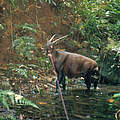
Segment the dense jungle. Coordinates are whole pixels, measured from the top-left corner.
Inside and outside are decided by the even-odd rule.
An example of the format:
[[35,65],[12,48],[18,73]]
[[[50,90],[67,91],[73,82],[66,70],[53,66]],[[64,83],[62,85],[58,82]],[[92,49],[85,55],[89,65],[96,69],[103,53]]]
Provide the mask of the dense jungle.
[[[120,0],[0,0],[0,120],[120,120]],[[45,51],[45,47],[46,45],[53,35],[56,35],[53,41],[67,35],[64,39],[58,40],[54,45],[54,49],[61,51],[66,51],[75,54],[80,54],[96,61],[98,65],[98,70],[99,74],[95,75],[93,79],[98,79],[98,86],[95,91],[92,84],[90,93],[86,93],[86,85],[83,77],[69,79],[66,75],[65,77],[66,81],[66,88],[65,92],[60,85],[60,89],[58,93],[56,93],[56,80],[57,78],[54,66]]]

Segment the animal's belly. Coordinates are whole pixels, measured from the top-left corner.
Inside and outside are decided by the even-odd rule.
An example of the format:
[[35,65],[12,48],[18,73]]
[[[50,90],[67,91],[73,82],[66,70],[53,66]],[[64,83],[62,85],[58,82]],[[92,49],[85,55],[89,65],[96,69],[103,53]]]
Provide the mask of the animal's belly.
[[[65,74],[68,78],[78,78],[78,77],[83,77],[86,74],[87,71],[86,70],[81,70],[82,68],[80,69],[78,67],[74,67],[73,65],[71,65],[71,68],[69,66],[65,66],[65,69],[64,69]],[[71,69],[72,68],[72,69]]]
[[84,77],[85,75],[85,73],[81,73],[77,74],[69,73],[70,74],[66,73],[65,75],[69,78],[75,78]]

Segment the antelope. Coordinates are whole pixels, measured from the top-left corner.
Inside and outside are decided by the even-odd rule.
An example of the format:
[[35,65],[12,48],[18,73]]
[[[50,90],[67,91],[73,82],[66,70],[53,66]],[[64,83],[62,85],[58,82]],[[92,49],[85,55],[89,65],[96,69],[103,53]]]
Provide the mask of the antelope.
[[[92,81],[92,75],[96,74],[97,72],[98,74],[98,66],[96,62],[92,59],[82,55],[74,53],[63,51],[56,50],[54,47],[54,44],[61,39],[62,39],[68,36],[68,35],[62,37],[52,42],[53,38],[54,40],[55,35],[53,35],[49,41],[47,43],[45,47],[45,50],[48,55],[51,61],[51,59],[50,54],[52,57],[52,61],[50,62],[53,62],[55,69],[55,70],[57,74],[57,79],[59,82],[59,84],[62,83],[63,89],[64,91],[66,86],[65,81],[65,76],[67,76],[69,78],[78,77],[82,77],[80,76],[84,77],[85,83],[87,87],[87,88],[86,92],[87,90],[89,93]],[[97,85],[97,80],[95,80],[93,84],[94,84],[94,89],[96,89]],[[58,84],[56,80],[56,92],[58,92]]]

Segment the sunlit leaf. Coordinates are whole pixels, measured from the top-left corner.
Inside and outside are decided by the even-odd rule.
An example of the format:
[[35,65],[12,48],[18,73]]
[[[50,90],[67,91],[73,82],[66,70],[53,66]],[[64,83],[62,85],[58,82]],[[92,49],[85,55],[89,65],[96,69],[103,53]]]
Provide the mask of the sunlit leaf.
[[112,99],[109,99],[108,102],[110,103],[112,103],[116,100]]
[[0,29],[4,29],[4,27],[1,23],[0,25]]
[[43,104],[46,105],[48,103],[44,102],[39,102],[39,104]]
[[0,100],[7,109],[9,110],[9,106],[10,102],[8,102],[9,98],[8,100],[9,97],[13,105],[16,104],[18,105],[31,106],[35,108],[40,109],[37,105],[33,103],[29,100],[20,95],[14,93],[14,92],[6,90],[7,91],[1,90],[0,91]]
[[24,30],[31,31],[37,33],[39,31],[35,29],[40,27],[39,26],[35,24],[31,24],[25,23],[20,25],[15,24],[15,27],[20,28],[22,28]]
[[112,96],[114,97],[120,97],[120,93],[117,93]]

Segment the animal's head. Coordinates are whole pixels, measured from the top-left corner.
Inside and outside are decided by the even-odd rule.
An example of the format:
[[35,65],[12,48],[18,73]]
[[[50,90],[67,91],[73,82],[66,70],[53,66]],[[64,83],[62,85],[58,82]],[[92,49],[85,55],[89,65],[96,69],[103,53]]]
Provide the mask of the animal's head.
[[54,44],[58,42],[60,40],[68,36],[69,35],[66,35],[57,39],[53,41],[53,40],[55,36],[54,34],[50,39],[45,46],[45,50],[46,54],[52,53],[54,49]]
[[45,46],[45,50],[46,54],[48,54],[54,50],[52,39],[53,40],[55,36],[54,34],[50,39]]

